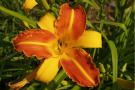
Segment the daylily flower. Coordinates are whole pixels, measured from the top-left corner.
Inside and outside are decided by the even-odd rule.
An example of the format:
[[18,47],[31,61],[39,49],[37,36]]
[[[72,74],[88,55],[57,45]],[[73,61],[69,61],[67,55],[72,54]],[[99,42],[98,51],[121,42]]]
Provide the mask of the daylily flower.
[[38,4],[35,0],[25,0],[25,3],[23,4],[23,8],[28,14],[29,10],[30,10],[35,6]]
[[42,29],[27,30],[20,34],[15,37],[13,41],[13,46],[14,44],[15,49],[21,52],[23,51],[26,56],[30,57],[34,55],[35,56],[40,60],[41,58],[41,64],[34,71],[29,74],[21,81],[13,85],[9,84],[10,87],[15,89],[19,88],[23,86],[29,81],[35,78],[35,79],[46,83],[52,81],[54,77],[55,77],[61,66],[62,66],[65,71],[69,77],[73,81],[82,86],[92,87],[97,85],[100,81],[99,76],[99,71],[95,66],[90,55],[84,50],[80,48],[101,48],[102,46],[101,34],[95,31],[85,30],[86,24],[86,15],[84,9],[80,6],[78,6],[73,9],[71,9],[67,3],[62,5],[60,11],[60,15],[57,19],[57,21],[51,14],[47,14],[43,17],[41,19],[38,23],[38,24],[41,28]]

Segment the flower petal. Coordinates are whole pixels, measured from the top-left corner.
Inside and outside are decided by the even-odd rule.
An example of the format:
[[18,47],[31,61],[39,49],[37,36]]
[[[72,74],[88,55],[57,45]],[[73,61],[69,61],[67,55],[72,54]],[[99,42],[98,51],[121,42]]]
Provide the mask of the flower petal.
[[28,14],[29,10],[30,10],[35,6],[38,4],[35,0],[25,0],[25,3],[23,4],[23,8]]
[[68,54],[63,54],[62,57],[61,62],[62,66],[69,77],[78,84],[82,86],[92,87],[97,85],[100,82],[99,77],[99,70],[96,68],[95,67],[94,63],[93,63],[91,58],[89,54],[88,54],[82,49],[75,49],[71,50]]
[[49,58],[45,60],[39,69],[36,75],[35,79],[43,82],[50,82],[56,75],[61,66],[60,61],[59,63],[60,59],[61,58],[57,57],[55,58]]
[[73,9],[71,9],[67,3],[65,5],[64,3],[61,7],[60,13],[60,17],[57,19],[55,23],[56,33],[59,37],[63,39],[67,39],[72,38],[70,39],[75,40],[79,38],[82,34],[85,29],[86,23],[86,15],[84,9],[80,6],[78,6]]
[[73,47],[77,47],[88,48],[101,48],[102,46],[102,38],[100,33],[96,31],[92,31],[88,30],[89,31],[85,31],[81,37],[73,43]]
[[30,73],[21,81],[14,84],[9,83],[8,85],[11,89],[12,87],[12,90],[18,90],[25,85],[25,84],[34,79],[37,72],[39,68],[38,66],[35,70]]
[[46,30],[38,29],[34,29],[36,30],[29,30],[25,31],[22,33],[16,36],[13,41],[13,44],[16,50],[20,51],[18,52],[24,51],[25,55],[29,57],[33,56],[34,55],[39,59],[44,58],[48,58],[54,55],[55,55],[56,51],[55,53],[55,47],[58,47],[56,46],[57,44],[57,40],[55,36],[55,35],[50,32]]
[[44,16],[43,16],[37,24],[39,25],[41,29],[47,30],[53,33],[54,33],[54,22],[56,19],[54,16],[48,13]]

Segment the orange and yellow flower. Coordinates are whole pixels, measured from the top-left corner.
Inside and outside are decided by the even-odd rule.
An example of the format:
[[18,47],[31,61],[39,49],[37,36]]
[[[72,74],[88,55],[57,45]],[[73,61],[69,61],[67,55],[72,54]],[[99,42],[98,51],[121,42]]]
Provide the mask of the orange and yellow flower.
[[67,3],[61,6],[60,13],[60,15],[56,20],[55,17],[48,13],[43,17],[41,19],[37,24],[39,25],[41,29],[27,30],[20,34],[15,37],[13,41],[13,46],[14,44],[15,49],[21,52],[23,51],[26,56],[30,57],[34,55],[35,56],[40,60],[41,58],[41,64],[32,72],[25,77],[22,81],[12,85],[10,83],[9,85],[11,88],[16,89],[20,88],[26,84],[26,83],[34,78],[37,80],[44,82],[50,82],[55,77],[61,66],[62,66],[65,71],[67,74],[72,80],[73,81],[82,86],[92,87],[97,85],[100,81],[99,76],[99,71],[95,66],[90,55],[84,50],[82,49],[78,49],[78,47],[81,48],[101,48],[102,46],[101,34],[95,31],[85,30],[86,24],[86,15],[84,9],[80,6],[78,6],[73,9],[71,9]]

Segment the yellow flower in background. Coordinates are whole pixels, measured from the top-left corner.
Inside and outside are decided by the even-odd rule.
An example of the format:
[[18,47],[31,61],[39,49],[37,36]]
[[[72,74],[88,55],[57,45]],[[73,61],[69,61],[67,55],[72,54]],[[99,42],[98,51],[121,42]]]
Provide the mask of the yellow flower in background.
[[38,4],[35,0],[25,0],[25,3],[23,4],[23,8],[28,14],[29,10],[30,10],[35,6]]
[[102,47],[102,43],[101,34],[95,31],[85,30],[86,24],[86,15],[84,9],[80,6],[78,6],[73,9],[71,9],[67,3],[61,6],[60,13],[60,15],[56,20],[55,17],[48,13],[43,17],[41,19],[37,24],[39,25],[41,29],[39,29],[27,30],[20,34],[15,37],[13,41],[13,46],[14,44],[15,49],[21,52],[23,51],[26,56],[30,57],[34,55],[35,56],[40,60],[41,60],[41,64],[32,72],[26,76],[23,80],[15,84],[9,84],[10,87],[14,89],[18,89],[25,85],[26,83],[35,78],[37,80],[44,82],[49,82],[53,80],[60,68],[62,66],[65,71],[67,74],[72,80],[73,81],[82,86],[93,87],[97,85],[100,81],[99,76],[99,71],[95,66],[90,55],[85,51],[83,49],[79,49],[76,47],[83,48],[100,48]]

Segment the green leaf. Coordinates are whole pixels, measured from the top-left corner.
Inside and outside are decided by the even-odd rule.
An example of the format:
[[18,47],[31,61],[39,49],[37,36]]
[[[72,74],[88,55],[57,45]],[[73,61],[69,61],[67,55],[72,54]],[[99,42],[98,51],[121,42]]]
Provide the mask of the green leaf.
[[85,2],[89,4],[94,7],[98,12],[100,8],[99,7],[95,2],[94,0],[83,0],[83,2]]
[[101,23],[106,24],[113,25],[121,27],[124,31],[126,36],[127,36],[127,29],[125,25],[125,24],[120,23],[116,22],[103,21],[88,21],[87,19],[87,22],[96,23]]
[[25,21],[31,25],[35,28],[37,28],[37,21],[34,21],[28,18],[21,14],[10,10],[5,8],[6,7],[4,7],[0,5],[0,11],[2,11],[17,18],[23,21]]
[[[117,49],[113,41],[110,40],[108,41],[109,47],[110,47],[111,53],[112,54],[112,64],[113,64],[113,83],[116,83],[117,80],[117,73],[118,73],[118,55],[117,55]],[[114,85],[115,85],[115,84]],[[114,86],[115,87],[115,86]]]

